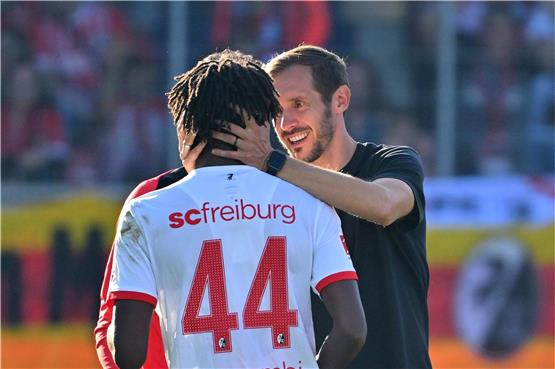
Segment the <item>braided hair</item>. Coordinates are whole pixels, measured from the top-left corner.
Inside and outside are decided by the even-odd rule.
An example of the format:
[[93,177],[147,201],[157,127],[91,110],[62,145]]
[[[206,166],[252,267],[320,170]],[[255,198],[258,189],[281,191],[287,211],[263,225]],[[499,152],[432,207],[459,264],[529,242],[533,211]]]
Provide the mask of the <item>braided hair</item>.
[[223,130],[225,122],[235,123],[244,128],[245,124],[241,115],[240,110],[261,125],[271,121],[281,113],[281,107],[277,99],[278,95],[272,84],[272,79],[262,68],[262,64],[251,56],[227,49],[220,52],[214,53],[199,61],[196,66],[184,73],[175,77],[176,83],[168,93],[168,107],[173,117],[174,125],[183,130],[187,134],[196,133],[195,144],[206,139],[210,145],[211,130]]

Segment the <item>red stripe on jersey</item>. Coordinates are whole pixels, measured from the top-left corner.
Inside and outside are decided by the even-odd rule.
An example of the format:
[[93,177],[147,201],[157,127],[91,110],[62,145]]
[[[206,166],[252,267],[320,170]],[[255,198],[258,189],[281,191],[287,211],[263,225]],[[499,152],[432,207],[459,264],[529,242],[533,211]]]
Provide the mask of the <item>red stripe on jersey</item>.
[[324,278],[319,282],[318,282],[316,286],[316,290],[317,290],[319,294],[325,287],[333,283],[344,280],[357,280],[358,282],[358,275],[353,271],[346,271],[342,272],[339,272],[328,276]]
[[156,307],[157,303],[157,298],[148,294],[139,292],[131,291],[117,291],[109,293],[109,300],[133,300],[145,302],[150,304]]
[[[103,369],[118,369],[118,368],[110,351],[107,340],[107,330],[112,321],[114,300],[108,299],[108,292],[113,260],[113,248],[112,246],[107,264],[101,289],[100,300],[99,318],[96,326],[94,330],[97,354],[101,365]],[[168,368],[164,350],[160,326],[160,320],[155,310],[152,316],[148,344],[147,358],[142,368],[145,369],[157,368],[166,369]],[[147,193],[157,189],[160,179],[172,171],[170,170],[155,177],[142,182],[132,190],[125,202],[126,204],[133,199]]]
[[167,174],[172,170],[165,172],[156,177],[146,180],[141,183],[131,192],[126,200],[126,203],[133,199],[142,195],[153,191],[157,189],[160,178]]

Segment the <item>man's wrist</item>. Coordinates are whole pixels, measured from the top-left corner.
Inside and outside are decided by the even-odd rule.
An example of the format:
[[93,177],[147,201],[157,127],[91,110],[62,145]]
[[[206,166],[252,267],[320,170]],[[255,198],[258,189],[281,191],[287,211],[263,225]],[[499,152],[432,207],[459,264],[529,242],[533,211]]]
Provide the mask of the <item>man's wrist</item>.
[[269,174],[276,176],[277,174],[283,167],[287,158],[285,154],[277,150],[273,150],[266,156],[264,167],[264,171]]

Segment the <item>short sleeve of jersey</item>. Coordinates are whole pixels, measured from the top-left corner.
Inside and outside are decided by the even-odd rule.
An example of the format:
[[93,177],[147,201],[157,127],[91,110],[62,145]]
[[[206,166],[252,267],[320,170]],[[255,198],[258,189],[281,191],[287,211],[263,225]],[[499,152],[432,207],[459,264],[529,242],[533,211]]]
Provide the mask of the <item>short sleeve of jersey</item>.
[[133,215],[131,211],[128,207],[124,215],[121,220],[115,242],[114,257],[114,262],[108,291],[110,299],[116,299],[137,300],[146,302],[156,306],[157,301],[157,297],[155,280],[149,256],[146,239],[142,228]]
[[406,146],[391,146],[384,149],[380,150],[378,154],[380,162],[378,168],[378,172],[370,179],[375,180],[379,178],[391,178],[398,179],[406,183],[411,189],[414,195],[416,205],[411,212],[400,221],[409,228],[413,227],[423,220],[425,208],[423,188],[423,183],[424,175],[421,160],[417,152],[411,148]]
[[318,295],[327,285],[343,280],[359,280],[355,271],[342,233],[340,220],[335,211],[327,205],[320,203],[317,210],[315,230],[315,244],[313,252],[313,265],[311,285],[314,290]]

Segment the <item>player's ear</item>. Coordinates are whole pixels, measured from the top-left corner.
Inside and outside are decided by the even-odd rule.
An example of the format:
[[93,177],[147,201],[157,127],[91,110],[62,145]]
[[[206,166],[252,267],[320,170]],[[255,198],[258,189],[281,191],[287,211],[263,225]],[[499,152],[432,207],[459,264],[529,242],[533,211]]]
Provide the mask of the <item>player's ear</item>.
[[342,114],[348,109],[350,102],[351,96],[351,92],[348,86],[344,84],[337,89],[332,96],[331,107],[332,113],[337,114]]

